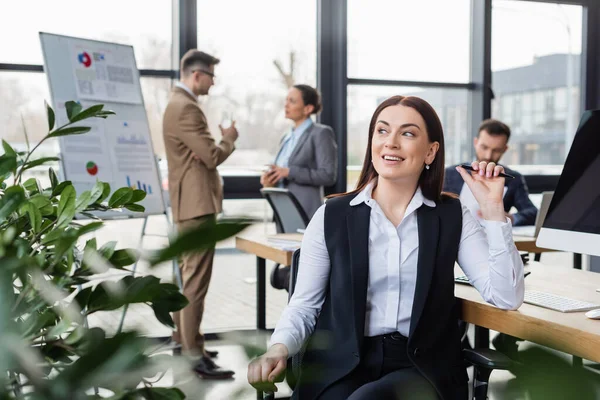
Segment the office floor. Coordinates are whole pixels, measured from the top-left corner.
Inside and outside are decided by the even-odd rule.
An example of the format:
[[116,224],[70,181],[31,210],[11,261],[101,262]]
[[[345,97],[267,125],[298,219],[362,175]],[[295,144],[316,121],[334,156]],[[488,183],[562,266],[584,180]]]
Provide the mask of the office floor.
[[[218,245],[211,284],[207,297],[203,328],[207,333],[219,333],[219,339],[209,341],[206,347],[220,351],[217,362],[224,367],[232,369],[236,372],[234,379],[223,381],[206,381],[184,373],[173,374],[170,370],[157,385],[168,386],[175,384],[183,390],[189,399],[255,399],[256,395],[246,383],[246,368],[249,360],[248,349],[265,348],[268,338],[264,335],[257,337],[252,330],[255,326],[256,286],[255,257],[236,251],[232,239]],[[118,240],[118,248],[127,247],[137,248],[142,220],[122,220],[109,222],[106,227],[96,234],[99,244],[111,240]],[[130,307],[124,322],[124,329],[136,329],[149,336],[162,337],[170,335],[170,330],[157,322],[150,308],[145,306]],[[491,377],[490,399],[527,399],[511,372],[495,371]],[[267,328],[273,328],[287,301],[287,293],[267,286]],[[90,320],[90,325],[103,327],[109,332],[116,330],[121,318],[121,309],[114,312],[101,313]],[[245,215],[263,215],[264,209],[261,201],[249,203],[240,202],[229,206],[232,215],[243,209]],[[152,270],[141,263],[138,268],[138,274],[152,274],[170,282],[172,271],[171,264],[165,263]],[[572,255],[567,253],[547,253],[542,256],[542,262],[572,268]],[[162,235],[167,227],[164,217],[150,217],[147,232]],[[143,249],[155,249],[167,244],[165,237],[147,236],[144,241]],[[274,233],[274,224],[258,224],[248,228],[248,233]],[[282,395],[289,395],[289,390],[284,383],[281,388]],[[116,279],[122,275],[116,274],[102,278]],[[267,263],[268,273],[273,263]],[[245,329],[244,333],[234,332]]]

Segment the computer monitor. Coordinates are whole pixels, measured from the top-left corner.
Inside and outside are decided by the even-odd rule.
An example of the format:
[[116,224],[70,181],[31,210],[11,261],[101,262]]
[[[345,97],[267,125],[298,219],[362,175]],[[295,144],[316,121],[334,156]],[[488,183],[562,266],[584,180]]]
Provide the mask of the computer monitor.
[[600,256],[600,110],[585,111],[582,117],[545,219],[536,243],[538,247],[566,251],[583,254]]

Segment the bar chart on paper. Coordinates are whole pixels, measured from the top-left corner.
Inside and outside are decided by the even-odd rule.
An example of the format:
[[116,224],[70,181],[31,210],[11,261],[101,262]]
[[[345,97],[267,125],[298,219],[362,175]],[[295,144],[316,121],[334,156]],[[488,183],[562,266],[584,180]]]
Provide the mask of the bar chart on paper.
[[126,179],[127,186],[133,189],[137,189],[145,191],[148,194],[152,194],[152,187],[149,183],[148,185],[145,183],[138,180],[131,181],[133,180],[127,174]]

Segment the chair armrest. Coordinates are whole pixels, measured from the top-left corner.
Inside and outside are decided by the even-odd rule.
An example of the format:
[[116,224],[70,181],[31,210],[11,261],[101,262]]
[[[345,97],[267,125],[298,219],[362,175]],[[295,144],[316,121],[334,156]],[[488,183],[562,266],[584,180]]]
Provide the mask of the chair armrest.
[[492,370],[494,369],[503,370],[508,370],[514,365],[514,361],[504,354],[494,350],[481,348],[483,349],[462,349],[463,358],[468,362],[475,366]]

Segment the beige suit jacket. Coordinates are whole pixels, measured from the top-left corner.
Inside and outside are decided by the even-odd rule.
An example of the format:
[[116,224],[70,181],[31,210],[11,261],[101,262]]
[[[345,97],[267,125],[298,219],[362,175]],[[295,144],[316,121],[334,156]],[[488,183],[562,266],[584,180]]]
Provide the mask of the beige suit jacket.
[[172,91],[170,99],[165,111],[163,121],[163,136],[168,164],[168,177],[169,191],[174,221],[178,222],[209,214],[216,214],[222,211],[223,190],[220,177],[216,168],[234,151],[234,143],[226,138],[217,145],[209,130],[206,118],[199,105],[196,98],[182,88],[176,87]]

